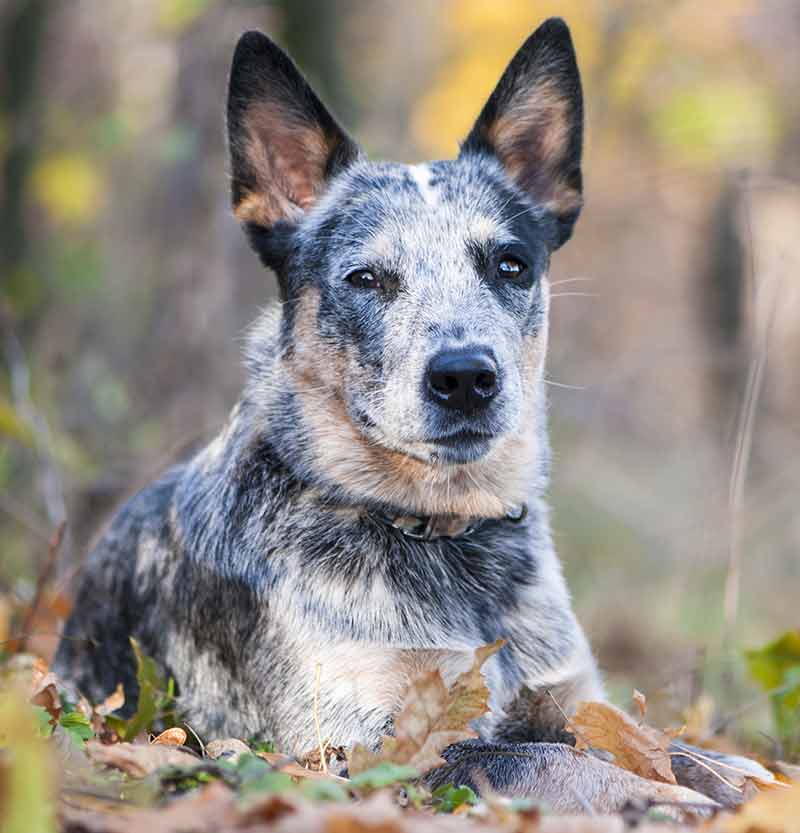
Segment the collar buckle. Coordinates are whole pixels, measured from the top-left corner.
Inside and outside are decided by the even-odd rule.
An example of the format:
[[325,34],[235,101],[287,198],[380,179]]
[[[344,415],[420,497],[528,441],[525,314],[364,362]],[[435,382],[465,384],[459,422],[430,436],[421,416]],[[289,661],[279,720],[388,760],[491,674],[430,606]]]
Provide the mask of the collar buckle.
[[461,519],[449,516],[421,516],[405,515],[393,517],[382,513],[375,515],[378,519],[399,531],[405,536],[414,540],[428,541],[444,538],[453,539],[470,537],[491,520],[506,521],[516,524],[520,523],[527,517],[528,508],[525,503],[510,509],[503,518],[496,519],[488,518],[481,518]]

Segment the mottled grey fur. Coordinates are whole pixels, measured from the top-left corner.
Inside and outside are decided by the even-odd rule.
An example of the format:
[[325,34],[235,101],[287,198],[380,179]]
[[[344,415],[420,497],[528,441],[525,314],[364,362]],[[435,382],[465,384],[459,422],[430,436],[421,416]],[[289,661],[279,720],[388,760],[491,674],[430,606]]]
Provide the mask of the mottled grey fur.
[[[562,716],[580,700],[603,697],[591,651],[573,613],[552,542],[543,496],[549,467],[544,386],[550,253],[568,238],[580,207],[581,93],[570,37],[562,21],[548,21],[522,46],[455,160],[416,166],[369,162],[337,125],[282,51],[259,33],[243,35],[234,58],[228,111],[235,209],[260,257],[278,274],[283,304],[263,314],[252,330],[247,357],[249,382],[225,429],[210,445],[124,505],[92,553],[56,659],[56,670],[97,702],[123,683],[129,705],[137,696],[130,636],[175,679],[186,720],[204,737],[270,737],[281,751],[301,755],[317,744],[312,709],[318,667],[320,732],[334,745],[375,744],[389,730],[411,676],[423,669],[440,668],[447,682],[468,665],[475,648],[503,637],[508,643],[484,668],[491,692],[491,715],[478,727],[484,740],[448,750],[449,765],[432,776],[546,798],[559,807],[612,809],[632,797],[665,791],[570,747]],[[443,410],[425,394],[426,367],[437,351],[464,347],[484,349],[496,363],[500,389],[490,406],[475,414]],[[416,541],[385,521],[400,514],[482,520],[473,534]],[[514,281],[503,277],[497,263],[510,256],[525,267]],[[504,517],[510,508],[526,503],[527,517],[515,524]],[[351,277],[367,269],[378,288],[366,288]]]

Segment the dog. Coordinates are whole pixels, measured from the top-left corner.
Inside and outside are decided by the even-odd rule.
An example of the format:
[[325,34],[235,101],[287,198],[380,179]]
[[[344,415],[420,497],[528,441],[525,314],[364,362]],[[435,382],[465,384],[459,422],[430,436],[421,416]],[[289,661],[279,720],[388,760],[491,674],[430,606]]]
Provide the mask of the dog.
[[[137,690],[130,636],[176,681],[181,709],[192,726],[206,737],[270,738],[282,752],[299,756],[316,746],[312,701],[317,689],[320,730],[333,746],[379,745],[414,674],[436,668],[448,683],[469,666],[476,647],[504,638],[508,643],[484,665],[492,713],[478,724],[480,739],[451,746],[429,784],[454,783],[547,800],[557,810],[617,810],[632,798],[711,801],[682,787],[654,784],[575,748],[564,719],[579,701],[603,699],[603,687],[592,653],[574,613],[551,538],[544,494],[550,465],[544,372],[548,333],[549,257],[569,239],[582,206],[583,93],[570,33],[563,20],[543,22],[514,56],[453,160],[411,165],[369,161],[317,97],[288,56],[261,32],[246,32],[236,47],[230,76],[227,112],[234,212],[262,263],[276,274],[281,302],[261,315],[247,342],[248,385],[223,431],[205,448],[132,498],[114,518],[89,559],[55,662],[55,671],[97,702],[122,682],[130,700]],[[724,804],[737,803],[737,794],[687,756],[675,755],[678,782]]]

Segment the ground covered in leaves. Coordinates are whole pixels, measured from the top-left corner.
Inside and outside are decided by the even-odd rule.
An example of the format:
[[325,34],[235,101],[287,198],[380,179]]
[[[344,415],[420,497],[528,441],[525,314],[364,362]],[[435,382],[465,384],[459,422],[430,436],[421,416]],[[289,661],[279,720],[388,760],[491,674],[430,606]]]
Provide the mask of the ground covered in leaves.
[[[318,748],[301,761],[290,759],[268,743],[228,738],[200,738],[180,717],[172,685],[134,643],[138,666],[139,696],[132,717],[119,717],[126,695],[120,686],[101,703],[76,702],[43,660],[25,652],[4,657],[0,708],[0,822],[7,833],[208,833],[278,831],[402,833],[406,831],[504,831],[508,833],[617,833],[634,827],[639,831],[702,830],[706,833],[798,833],[800,829],[800,767],[782,761],[761,761],[771,769],[767,779],[733,769],[723,777],[743,794],[744,804],[737,813],[720,812],[700,820],[686,807],[632,805],[616,816],[558,816],[531,801],[488,795],[479,798],[471,789],[453,783],[431,793],[418,783],[419,773],[441,762],[440,753],[448,744],[473,736],[469,723],[486,711],[488,694],[479,668],[501,643],[478,650],[473,667],[447,689],[438,672],[428,672],[412,682],[391,737],[385,737],[381,750],[331,748],[320,735]],[[569,720],[577,748],[612,756],[617,765],[657,782],[674,783],[668,747],[673,739],[686,737],[686,727],[662,731],[646,725],[646,697],[634,692],[634,716],[603,703],[584,703]],[[747,657],[753,675],[762,681],[772,701],[776,727],[790,744],[800,724],[800,631],[794,631]]]

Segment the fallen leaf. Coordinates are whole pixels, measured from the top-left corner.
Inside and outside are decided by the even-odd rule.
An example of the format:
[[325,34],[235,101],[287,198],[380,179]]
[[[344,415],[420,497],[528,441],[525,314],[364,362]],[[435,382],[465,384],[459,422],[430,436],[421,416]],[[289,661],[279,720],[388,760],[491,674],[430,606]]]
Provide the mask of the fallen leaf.
[[637,689],[634,689],[633,696],[633,701],[639,710],[640,718],[643,721],[645,717],[647,708],[647,704],[646,695]]
[[373,753],[356,743],[348,758],[350,775],[355,775],[386,761],[408,765],[421,773],[442,764],[441,751],[453,743],[476,737],[476,733],[470,728],[470,723],[488,712],[489,692],[481,671],[483,664],[506,643],[499,639],[495,643],[477,648],[471,668],[457,677],[449,691],[446,687],[439,671],[430,671],[416,677],[409,686],[403,705],[394,722],[395,736],[384,736],[380,751]]
[[94,707],[94,712],[102,716],[106,716],[118,710],[124,706],[125,702],[125,698],[123,686],[120,682],[114,691],[101,703]]
[[795,786],[787,789],[775,790],[759,794],[756,798],[746,803],[736,815],[726,820],[720,828],[721,833],[800,833],[800,787]]
[[192,766],[198,764],[198,758],[187,751],[167,745],[144,745],[125,743],[106,745],[91,740],[85,747],[90,758],[96,763],[118,769],[134,777],[144,777],[164,766]]
[[30,700],[32,704],[40,706],[46,710],[54,721],[58,721],[62,712],[62,703],[58,688],[56,675],[48,673],[39,679],[38,685],[32,694]]
[[156,744],[179,747],[185,745],[187,739],[187,735],[186,731],[179,727],[173,727],[162,732],[152,740],[152,744]]
[[260,753],[254,753],[260,758],[272,765],[276,770],[284,773],[294,778],[305,779],[330,779],[341,782],[346,783],[347,779],[331,774],[326,774],[322,772],[305,768],[288,756],[277,753]]
[[222,759],[234,763],[244,754],[250,754],[251,750],[243,741],[233,738],[219,739],[211,741],[205,745],[205,752],[208,757],[214,760]]
[[597,748],[613,753],[615,764],[648,779],[675,784],[668,748],[671,740],[665,733],[647,726],[637,724],[628,714],[608,703],[594,702],[581,702],[565,728],[576,737],[576,749]]
[[775,764],[775,768],[781,775],[785,776],[788,780],[800,782],[800,765],[792,764],[782,761],[777,761]]

